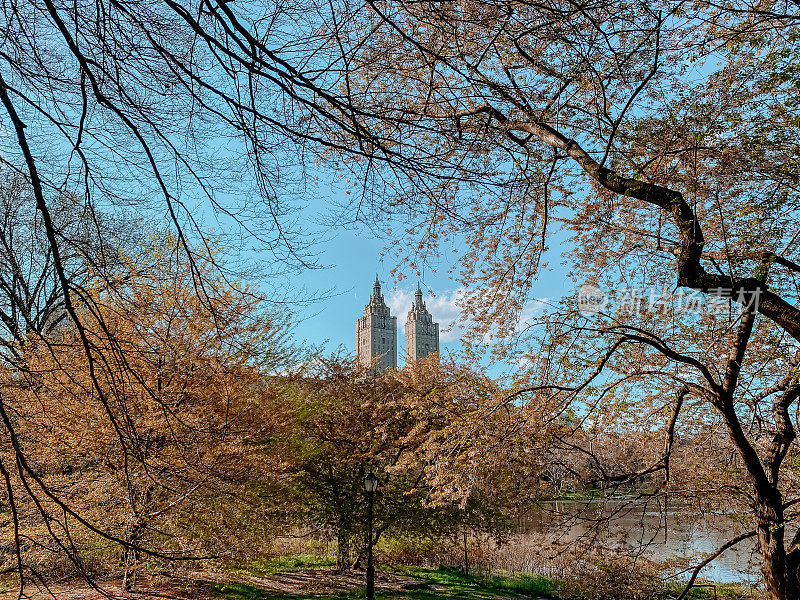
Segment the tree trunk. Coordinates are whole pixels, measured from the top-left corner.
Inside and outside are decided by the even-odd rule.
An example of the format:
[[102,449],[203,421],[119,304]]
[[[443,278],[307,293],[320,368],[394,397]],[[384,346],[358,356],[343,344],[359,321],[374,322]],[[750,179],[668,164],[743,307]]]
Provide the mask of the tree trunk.
[[796,549],[787,554],[786,565],[787,569],[787,583],[788,597],[795,598],[800,598],[800,550]]
[[[775,491],[772,498],[756,504],[755,509],[758,522],[758,538],[762,561],[761,567],[765,586],[771,600],[797,600],[800,596],[796,582],[797,558],[794,551],[790,561],[784,544],[785,538],[784,519],[781,495]],[[794,564],[795,577],[789,572]]]
[[800,598],[800,527],[794,537],[787,553],[786,562],[787,580],[788,590],[790,594],[794,594],[794,598]]
[[123,556],[124,570],[123,572],[122,587],[124,591],[128,592],[132,590],[135,584],[135,575],[138,562],[137,552],[130,548],[126,548]]
[[[140,557],[138,548],[128,546],[125,549],[123,557],[124,564],[124,568],[122,586],[124,591],[131,591],[135,585],[135,579]],[[144,520],[138,519],[131,528],[127,540],[132,545],[138,546],[141,542],[143,532],[145,528]]]
[[349,529],[344,527],[340,527],[337,536],[337,551],[336,555],[337,559],[337,567],[340,572],[347,572],[350,568],[351,544],[351,533]]

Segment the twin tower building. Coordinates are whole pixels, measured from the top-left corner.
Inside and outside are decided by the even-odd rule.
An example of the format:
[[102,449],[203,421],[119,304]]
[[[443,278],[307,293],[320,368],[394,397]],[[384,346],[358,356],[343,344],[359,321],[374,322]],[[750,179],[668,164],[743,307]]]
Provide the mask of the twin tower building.
[[[363,312],[363,316],[357,320],[356,334],[357,338],[357,362],[365,367],[374,364],[377,371],[382,372],[390,368],[397,368],[397,318],[392,316],[381,292],[381,285],[376,276],[371,297]],[[422,291],[418,286],[405,326],[405,359],[407,363],[423,358],[429,354],[439,352],[439,324],[432,321],[432,317],[422,299]]]

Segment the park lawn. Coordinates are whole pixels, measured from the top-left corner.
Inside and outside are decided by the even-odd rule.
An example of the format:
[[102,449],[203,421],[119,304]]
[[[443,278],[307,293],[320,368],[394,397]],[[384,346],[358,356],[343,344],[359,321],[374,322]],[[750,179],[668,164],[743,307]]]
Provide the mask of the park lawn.
[[[395,573],[409,577],[409,581],[415,580],[421,584],[417,589],[388,589],[376,586],[375,600],[433,600],[437,598],[467,600],[503,600],[529,598],[543,598],[551,596],[552,583],[544,578],[528,576],[477,578],[465,578],[457,569],[441,568],[433,570],[414,567],[397,567],[392,569]],[[303,594],[271,591],[263,590],[255,586],[243,583],[212,584],[212,595],[219,600],[357,600],[365,597],[364,589],[330,593],[313,593]]]
[[[431,569],[409,566],[384,566],[384,574],[391,573],[402,577],[409,583],[419,585],[413,589],[398,589],[380,585],[376,586],[375,600],[433,600],[438,598],[457,600],[515,600],[557,598],[558,582],[544,577],[532,575],[502,575],[467,577],[458,569],[445,567]],[[211,586],[211,596],[216,600],[357,600],[365,598],[364,588],[328,592],[319,589],[313,593],[274,591],[263,590],[256,585],[238,582],[234,583],[216,583]],[[716,593],[710,588],[694,588],[688,596],[693,600],[709,599],[716,597],[720,600],[753,600],[759,596],[753,589],[731,584],[717,585]],[[675,598],[682,590],[682,584],[675,582],[664,586],[660,593],[656,593],[653,597],[662,599]]]
[[[213,587],[214,597],[221,600],[356,600],[365,598],[365,591],[359,590],[329,594],[288,594],[284,592],[267,591],[245,584],[218,584]],[[448,586],[448,588],[408,590],[377,590],[375,594],[376,600],[433,600],[437,598],[467,600],[504,600],[522,598],[516,594],[510,596],[508,592],[504,593],[467,586]]]

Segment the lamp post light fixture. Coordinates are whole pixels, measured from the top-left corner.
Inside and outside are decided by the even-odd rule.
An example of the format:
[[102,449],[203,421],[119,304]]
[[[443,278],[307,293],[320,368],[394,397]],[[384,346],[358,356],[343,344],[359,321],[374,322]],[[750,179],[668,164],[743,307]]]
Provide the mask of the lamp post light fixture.
[[363,483],[368,499],[368,552],[366,577],[367,575],[366,600],[374,600],[374,572],[372,546],[373,542],[372,524],[373,520],[373,498],[378,485],[378,478],[374,473],[368,472],[364,477]]

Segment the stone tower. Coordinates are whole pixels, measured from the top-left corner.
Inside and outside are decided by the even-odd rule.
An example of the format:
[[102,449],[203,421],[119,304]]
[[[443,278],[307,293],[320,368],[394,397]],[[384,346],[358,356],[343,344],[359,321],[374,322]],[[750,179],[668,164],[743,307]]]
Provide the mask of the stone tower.
[[405,359],[407,363],[423,358],[430,353],[439,353],[439,324],[432,321],[432,316],[428,311],[422,299],[422,291],[418,285],[413,304],[408,314],[405,326]]
[[364,308],[362,317],[357,320],[357,362],[363,366],[369,366],[375,360],[376,372],[383,372],[389,368],[397,368],[397,318],[391,316],[389,307],[387,306],[381,293],[381,287],[376,274],[373,292],[368,303]]

